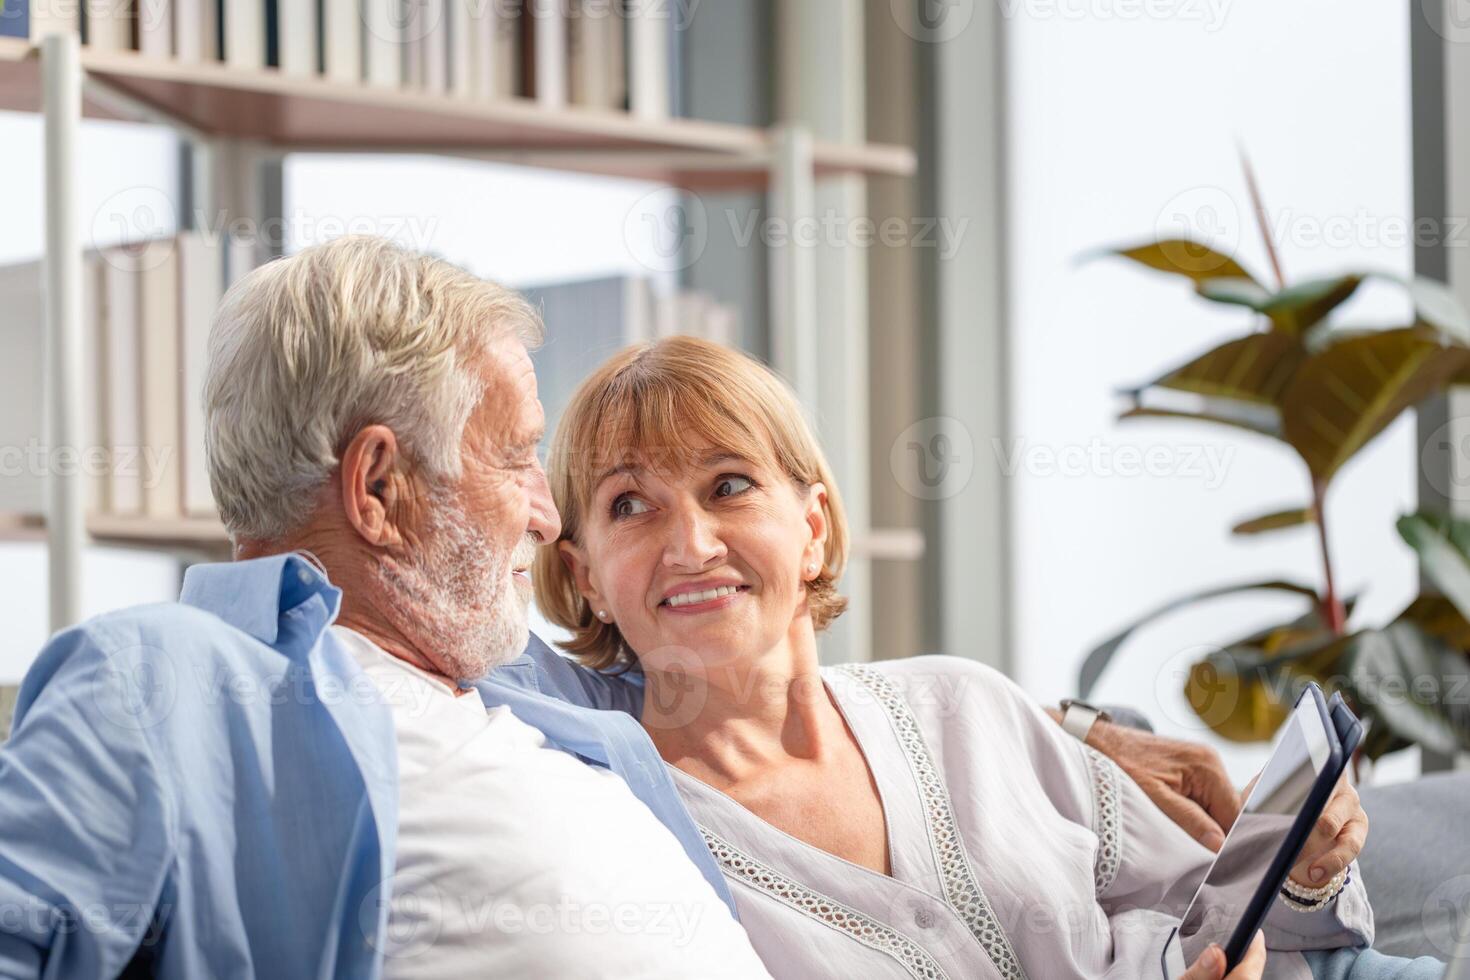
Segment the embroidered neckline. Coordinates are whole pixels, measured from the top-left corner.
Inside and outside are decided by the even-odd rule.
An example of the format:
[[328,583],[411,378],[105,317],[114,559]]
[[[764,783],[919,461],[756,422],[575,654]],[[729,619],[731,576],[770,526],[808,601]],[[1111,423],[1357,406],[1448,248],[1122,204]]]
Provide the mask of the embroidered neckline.
[[868,948],[890,956],[902,965],[911,976],[923,980],[947,980],[948,976],[938,962],[917,943],[876,919],[803,885],[772,867],[748,855],[705,827],[699,827],[709,849],[726,873],[793,909],[847,935]]
[[912,710],[895,685],[872,665],[849,664],[835,668],[862,683],[877,699],[886,712],[898,738],[923,799],[927,830],[940,870],[946,900],[959,914],[1005,980],[1026,980],[1026,975],[1001,925],[975,876],[960,834],[947,788],[929,750]]

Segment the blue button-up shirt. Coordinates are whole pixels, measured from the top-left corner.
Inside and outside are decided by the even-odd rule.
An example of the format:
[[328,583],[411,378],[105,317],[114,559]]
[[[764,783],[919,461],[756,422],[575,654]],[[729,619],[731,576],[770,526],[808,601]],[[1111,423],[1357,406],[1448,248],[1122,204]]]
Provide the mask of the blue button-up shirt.
[[[341,593],[299,555],[281,555],[244,562],[194,566],[187,571],[181,601],[110,613],[56,635],[44,649],[22,683],[11,738],[0,750],[0,976],[113,976],[133,964],[164,977],[374,977],[380,974],[396,839],[397,757],[392,716],[352,656],[328,629],[338,612]],[[520,719],[544,730],[550,744],[619,773],[638,797],[674,832],[728,905],[731,896],[647,736],[633,718],[642,697],[637,683],[582,671],[535,640],[527,654],[475,686],[488,705],[508,704]]]

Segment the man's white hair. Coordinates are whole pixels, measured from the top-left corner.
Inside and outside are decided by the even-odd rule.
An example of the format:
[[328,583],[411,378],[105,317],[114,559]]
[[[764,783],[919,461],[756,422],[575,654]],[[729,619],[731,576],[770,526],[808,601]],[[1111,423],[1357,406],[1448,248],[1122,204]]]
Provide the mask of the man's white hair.
[[371,236],[347,236],[263,265],[236,283],[223,298],[210,334],[204,396],[207,467],[214,497],[231,538],[275,542],[301,527],[316,505],[318,492],[354,435],[367,424],[391,427],[410,461],[432,479],[453,479],[461,472],[460,448],[465,424],[483,394],[483,384],[471,366],[491,341],[514,336],[531,348],[542,341],[540,316],[519,294],[436,259]]

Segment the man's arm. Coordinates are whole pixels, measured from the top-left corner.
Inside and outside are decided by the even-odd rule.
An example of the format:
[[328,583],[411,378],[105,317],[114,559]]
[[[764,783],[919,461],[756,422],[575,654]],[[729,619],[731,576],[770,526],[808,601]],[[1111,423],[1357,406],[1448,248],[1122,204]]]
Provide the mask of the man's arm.
[[[1240,797],[1230,781],[1217,752],[1209,746],[1162,737],[1099,719],[1087,734],[1086,743],[1110,758],[1142,788],[1154,804],[1195,839],[1213,851],[1218,851],[1240,808]],[[1047,709],[1047,713],[1060,724],[1063,715],[1057,709]]]
[[171,861],[170,817],[142,727],[150,720],[132,691],[139,647],[109,658],[82,626],[58,635],[45,647],[21,689],[13,733],[0,750],[0,976],[115,976],[127,966],[152,921]]

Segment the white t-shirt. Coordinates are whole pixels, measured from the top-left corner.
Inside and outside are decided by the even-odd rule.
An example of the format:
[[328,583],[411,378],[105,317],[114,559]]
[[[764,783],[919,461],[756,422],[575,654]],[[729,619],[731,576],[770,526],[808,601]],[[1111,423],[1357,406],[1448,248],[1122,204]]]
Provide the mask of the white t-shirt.
[[395,719],[399,761],[397,859],[385,952],[384,979],[490,977],[768,977],[745,934],[677,841],[618,776],[545,746],[544,736],[502,707],[488,710],[473,692],[457,697],[445,683],[394,657],[348,627],[332,627],[389,702]]

